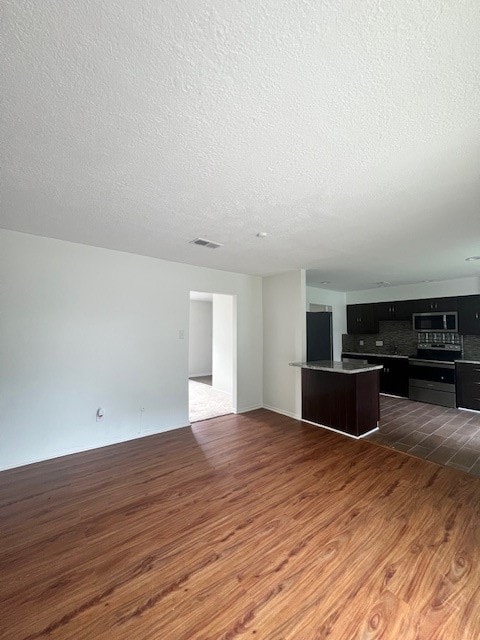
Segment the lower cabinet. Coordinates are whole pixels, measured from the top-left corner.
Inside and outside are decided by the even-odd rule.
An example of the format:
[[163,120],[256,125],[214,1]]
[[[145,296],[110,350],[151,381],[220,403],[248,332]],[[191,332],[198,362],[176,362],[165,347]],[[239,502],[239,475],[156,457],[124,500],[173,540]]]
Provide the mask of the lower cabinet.
[[480,364],[462,363],[457,363],[456,368],[456,390],[457,406],[463,408],[476,410],[480,411]]
[[384,367],[380,374],[380,392],[403,397],[408,397],[409,390],[408,369],[408,358],[390,358],[387,356],[380,356],[352,355],[349,354],[345,357],[367,360],[369,364],[380,365]]
[[380,392],[404,397],[408,397],[408,358],[369,357],[367,357],[369,363],[383,365],[383,369],[380,376]]

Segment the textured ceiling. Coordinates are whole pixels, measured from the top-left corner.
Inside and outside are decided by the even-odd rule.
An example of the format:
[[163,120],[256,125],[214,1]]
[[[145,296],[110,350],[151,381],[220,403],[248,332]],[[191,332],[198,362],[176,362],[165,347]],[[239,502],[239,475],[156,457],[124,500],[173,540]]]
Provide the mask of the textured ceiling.
[[[288,0],[218,0],[110,1],[41,2],[2,0],[2,183],[0,227],[243,273],[266,274],[300,268],[316,269],[314,276],[334,289],[362,289],[384,280],[394,284],[479,274],[479,264],[464,262],[467,255],[480,254],[479,122],[480,3],[476,0]],[[187,244],[198,235],[225,244],[213,251]],[[260,240],[255,233],[265,230],[270,235]]]

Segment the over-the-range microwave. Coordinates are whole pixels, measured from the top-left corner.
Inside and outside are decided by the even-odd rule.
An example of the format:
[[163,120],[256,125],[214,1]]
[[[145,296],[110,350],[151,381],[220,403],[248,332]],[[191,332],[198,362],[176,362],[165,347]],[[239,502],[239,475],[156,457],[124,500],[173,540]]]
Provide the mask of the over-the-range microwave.
[[458,332],[458,316],[457,312],[436,312],[432,313],[417,313],[413,314],[413,330],[419,332],[425,331],[426,332],[432,331],[449,332]]

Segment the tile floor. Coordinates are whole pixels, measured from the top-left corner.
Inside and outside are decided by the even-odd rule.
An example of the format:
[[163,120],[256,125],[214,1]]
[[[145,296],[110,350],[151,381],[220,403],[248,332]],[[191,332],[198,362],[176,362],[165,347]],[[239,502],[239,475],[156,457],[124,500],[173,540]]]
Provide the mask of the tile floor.
[[385,396],[381,396],[381,416],[379,430],[365,439],[406,453],[480,476],[480,413],[476,413]]

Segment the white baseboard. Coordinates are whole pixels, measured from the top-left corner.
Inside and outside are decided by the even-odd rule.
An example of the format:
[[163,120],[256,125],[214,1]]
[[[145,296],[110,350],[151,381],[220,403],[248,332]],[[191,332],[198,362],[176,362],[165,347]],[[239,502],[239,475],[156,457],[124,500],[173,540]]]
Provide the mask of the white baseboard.
[[191,426],[188,424],[182,424],[155,431],[154,430],[142,431],[142,433],[126,438],[108,443],[84,448],[76,448],[55,453],[46,457],[41,457],[29,458],[28,460],[13,464],[8,464],[5,466],[0,466],[0,472],[19,468],[33,464],[50,461],[62,457],[93,451],[144,438],[170,431]]
[[394,394],[390,394],[382,392],[381,391],[379,395],[385,396],[386,397],[390,397],[400,399],[408,399],[408,397],[396,395]]
[[291,412],[286,411],[269,405],[263,404],[263,408],[274,412],[297,420],[301,420],[301,417]]
[[379,427],[376,427],[365,433],[359,436],[355,436],[355,435],[344,432],[328,426],[317,423],[312,422],[308,420],[302,419],[302,421],[316,427],[319,427],[336,433],[340,435],[346,436],[352,439],[358,440],[363,438],[369,435],[374,432],[379,430]]
[[247,412],[264,408],[262,404],[257,404],[259,405],[253,405],[249,407],[246,407],[238,408],[233,412],[237,414],[242,414]]
[[472,409],[462,407],[458,406],[457,409],[474,413],[478,414],[480,411]]

